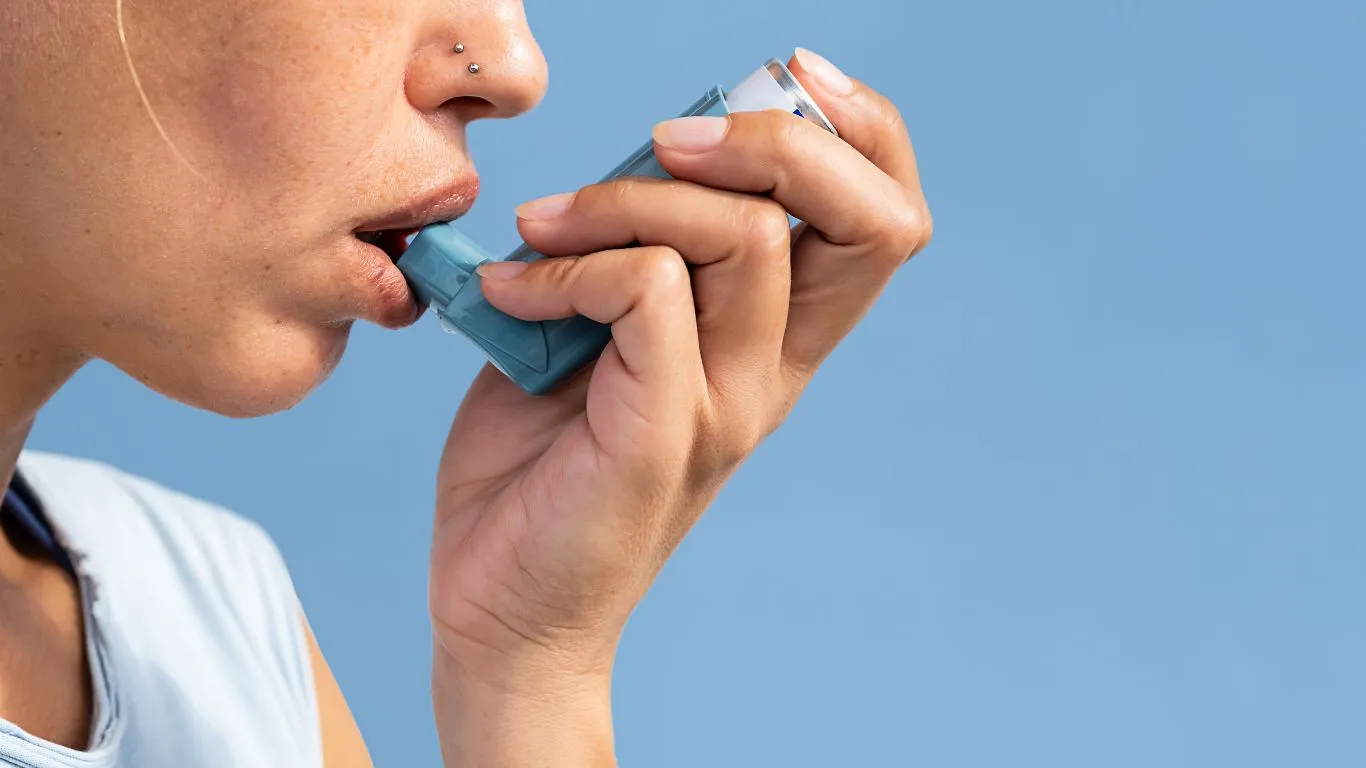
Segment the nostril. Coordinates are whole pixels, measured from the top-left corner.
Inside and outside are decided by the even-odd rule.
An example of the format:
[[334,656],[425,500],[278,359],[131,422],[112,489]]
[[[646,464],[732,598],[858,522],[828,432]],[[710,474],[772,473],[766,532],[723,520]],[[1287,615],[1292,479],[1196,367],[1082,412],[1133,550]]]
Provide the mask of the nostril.
[[462,121],[468,123],[476,120],[489,118],[497,114],[497,107],[491,102],[484,98],[472,96],[460,96],[448,100],[442,104],[442,109],[455,115]]

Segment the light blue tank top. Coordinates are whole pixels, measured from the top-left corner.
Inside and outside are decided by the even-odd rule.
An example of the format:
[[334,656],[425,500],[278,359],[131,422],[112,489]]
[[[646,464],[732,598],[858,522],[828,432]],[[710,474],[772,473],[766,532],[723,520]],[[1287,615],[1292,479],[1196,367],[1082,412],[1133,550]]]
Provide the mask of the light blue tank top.
[[96,463],[31,452],[23,454],[18,467],[38,498],[57,537],[75,567],[85,607],[85,628],[96,703],[88,749],[78,752],[43,740],[0,718],[0,765],[24,768],[270,768],[275,766],[321,768],[322,744],[309,649],[297,596],[278,550],[260,527],[222,509]]

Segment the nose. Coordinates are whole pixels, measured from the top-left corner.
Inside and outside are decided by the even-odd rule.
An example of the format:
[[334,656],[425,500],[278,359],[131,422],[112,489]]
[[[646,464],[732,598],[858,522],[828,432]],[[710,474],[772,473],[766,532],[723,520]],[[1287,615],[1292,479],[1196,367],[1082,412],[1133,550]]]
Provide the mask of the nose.
[[543,100],[548,84],[548,66],[530,30],[521,0],[475,0],[453,4],[450,0],[437,0],[420,34],[419,43],[406,75],[405,86],[409,102],[424,113],[448,108],[466,122],[489,117],[509,118],[527,112]]

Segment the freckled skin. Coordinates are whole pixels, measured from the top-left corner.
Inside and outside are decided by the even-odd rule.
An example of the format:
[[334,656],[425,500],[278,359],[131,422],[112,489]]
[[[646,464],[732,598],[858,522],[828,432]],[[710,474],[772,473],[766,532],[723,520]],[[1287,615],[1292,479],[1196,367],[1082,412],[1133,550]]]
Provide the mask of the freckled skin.
[[[395,324],[406,320],[380,305],[384,266],[362,258],[351,233],[472,172],[464,128],[473,119],[519,114],[539,102],[547,81],[545,63],[527,27],[520,0],[468,0],[437,4],[390,0],[124,0],[122,21],[132,61],[151,108],[174,147],[167,145],[139,96],[120,41],[114,0],[8,0],[0,5],[0,220],[0,297],[8,332],[29,331],[75,358],[102,357],[170,397],[233,416],[255,416],[291,406],[321,382],[340,358],[353,320]],[[465,39],[486,69],[471,79],[450,46]]]
[[[277,411],[298,402],[337,366],[354,320],[394,325],[411,318],[403,284],[387,258],[352,237],[366,223],[384,219],[471,174],[464,127],[475,118],[512,116],[531,108],[544,95],[547,69],[515,0],[0,0],[0,487],[7,485],[37,411],[87,359],[104,358],[147,386],[198,407],[241,418]],[[54,562],[26,558],[0,535],[0,715],[33,733],[76,748],[85,746],[92,703],[77,585]],[[313,666],[329,768],[370,765],[351,716],[315,644]],[[447,48],[457,37],[477,46],[488,75],[472,80]]]
[[[439,465],[428,596],[433,628],[433,708],[447,765],[614,766],[610,673],[625,623],[671,553],[737,467],[782,423],[816,371],[933,231],[904,119],[893,104],[808,51],[788,64],[840,130],[840,138],[778,110],[656,127],[657,156],[678,182],[595,184],[576,192],[569,210],[550,220],[520,220],[521,236],[542,253],[588,253],[584,258],[539,260],[516,276],[486,274],[481,290],[494,306],[530,321],[584,314],[613,326],[613,341],[590,372],[545,398],[531,398],[489,366],[467,392]],[[289,406],[335,366],[354,319],[397,322],[383,294],[404,288],[392,265],[351,236],[361,226],[436,191],[469,169],[463,129],[473,118],[514,115],[540,100],[547,76],[517,0],[129,0],[123,26],[148,101],[136,90],[107,0],[0,0],[0,297],[0,350],[19,355],[0,385],[0,472],[13,468],[34,414],[84,358],[102,356],[163,393],[224,413],[247,416]],[[79,659],[80,643],[31,636],[25,641],[0,588],[0,662],[31,650],[14,668],[47,676],[42,680],[0,675],[0,691],[77,690],[85,665],[52,666],[46,650],[59,644]],[[341,695],[314,645],[313,666],[329,768],[369,765]],[[68,702],[45,726],[80,739],[86,705]],[[22,698],[0,701],[0,713],[43,719]],[[616,248],[632,240],[656,243],[641,249]],[[808,224],[794,235],[788,212]]]

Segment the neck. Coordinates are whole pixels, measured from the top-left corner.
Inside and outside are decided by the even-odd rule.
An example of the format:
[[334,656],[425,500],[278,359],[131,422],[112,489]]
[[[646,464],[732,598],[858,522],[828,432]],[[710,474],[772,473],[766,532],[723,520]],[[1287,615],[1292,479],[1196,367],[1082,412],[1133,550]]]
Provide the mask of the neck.
[[60,310],[61,289],[41,268],[45,262],[40,252],[25,251],[19,244],[24,240],[15,234],[22,231],[18,224],[4,216],[13,205],[0,205],[0,489],[7,487],[13,475],[21,451],[40,409],[79,369],[87,359],[77,342],[79,316],[74,317]]
[[22,298],[0,288],[0,488],[7,487],[14,473],[20,453],[41,407],[72,377],[85,361],[84,356],[55,342],[50,335],[34,328],[33,315],[24,313]]

